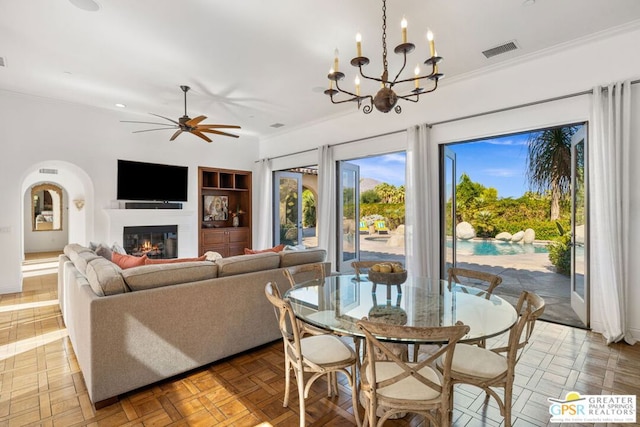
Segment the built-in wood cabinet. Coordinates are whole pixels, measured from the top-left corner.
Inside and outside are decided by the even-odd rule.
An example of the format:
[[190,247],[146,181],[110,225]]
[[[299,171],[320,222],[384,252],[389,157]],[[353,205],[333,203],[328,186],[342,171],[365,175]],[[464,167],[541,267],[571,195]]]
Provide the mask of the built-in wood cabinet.
[[251,248],[252,237],[251,222],[251,193],[252,176],[250,171],[221,169],[204,167],[198,167],[199,181],[199,254],[203,255],[207,251],[214,251],[219,253],[224,257],[243,254],[245,248]]

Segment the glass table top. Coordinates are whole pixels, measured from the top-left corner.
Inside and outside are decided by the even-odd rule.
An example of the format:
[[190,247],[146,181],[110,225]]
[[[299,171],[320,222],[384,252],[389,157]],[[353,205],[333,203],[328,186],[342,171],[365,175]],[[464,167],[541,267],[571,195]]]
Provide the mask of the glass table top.
[[[426,327],[449,326],[459,321],[470,326],[470,332],[461,341],[469,341],[496,336],[508,330],[517,320],[516,310],[509,302],[495,295],[490,296],[480,289],[454,283],[450,286],[447,280],[437,280],[421,277],[408,277],[406,281],[399,285],[374,284],[361,275],[359,280],[353,275],[328,276],[324,282],[314,281],[302,283],[285,292],[284,297],[289,299],[297,317],[308,324],[344,335],[363,336],[354,323],[365,317],[374,320],[400,325]],[[393,340],[393,337],[380,337]]]

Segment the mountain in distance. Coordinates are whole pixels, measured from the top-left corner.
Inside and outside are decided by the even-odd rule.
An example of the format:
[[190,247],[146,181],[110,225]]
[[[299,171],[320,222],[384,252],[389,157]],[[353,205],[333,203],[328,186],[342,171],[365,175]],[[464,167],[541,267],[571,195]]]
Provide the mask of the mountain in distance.
[[377,185],[382,183],[383,182],[372,178],[363,178],[361,179],[360,180],[360,193],[362,193],[369,190],[373,190]]

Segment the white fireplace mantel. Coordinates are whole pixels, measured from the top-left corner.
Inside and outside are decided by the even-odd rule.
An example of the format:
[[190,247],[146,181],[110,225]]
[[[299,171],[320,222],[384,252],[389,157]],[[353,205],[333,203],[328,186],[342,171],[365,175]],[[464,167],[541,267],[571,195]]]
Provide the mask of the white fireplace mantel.
[[178,225],[178,257],[194,257],[198,255],[197,227],[195,227],[197,222],[197,214],[193,211],[187,211],[180,209],[103,209],[108,218],[108,226],[107,235],[109,244],[116,242],[122,246],[124,227],[137,226],[168,225]]

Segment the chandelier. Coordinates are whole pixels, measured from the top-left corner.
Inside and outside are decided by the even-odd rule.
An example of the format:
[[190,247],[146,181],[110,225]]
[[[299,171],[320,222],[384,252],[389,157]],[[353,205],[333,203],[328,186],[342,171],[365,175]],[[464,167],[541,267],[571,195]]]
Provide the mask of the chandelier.
[[[334,64],[328,75],[329,83],[329,89],[323,92],[330,97],[332,104],[339,104],[347,102],[356,102],[359,110],[362,106],[364,114],[369,114],[375,105],[377,110],[386,113],[392,109],[399,114],[402,110],[401,106],[396,103],[401,99],[417,103],[421,94],[431,93],[437,89],[439,79],[444,75],[439,73],[437,64],[443,59],[437,55],[432,31],[427,32],[430,53],[430,57],[423,63],[431,70],[429,74],[420,75],[420,67],[416,66],[413,77],[399,79],[407,64],[407,54],[412,52],[415,48],[415,44],[407,42],[407,21],[403,18],[401,23],[402,35],[402,43],[395,47],[394,52],[403,56],[403,63],[401,68],[393,79],[389,79],[387,55],[386,32],[386,0],[383,0],[382,15],[382,47],[383,72],[379,78],[366,75],[363,71],[363,67],[370,63],[370,59],[362,55],[361,34],[356,34],[356,46],[357,56],[350,60],[350,64],[358,68],[360,76],[356,76],[355,81],[355,93],[341,87],[339,82],[344,79],[345,74],[339,71],[338,49],[335,50]],[[360,95],[360,77],[381,83],[381,89],[374,95]],[[394,86],[414,82],[414,89],[401,95],[397,94],[394,90]],[[334,99],[339,93],[346,94],[347,99],[338,100]],[[422,82],[428,82],[431,87],[427,89],[420,86]]]

